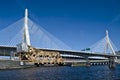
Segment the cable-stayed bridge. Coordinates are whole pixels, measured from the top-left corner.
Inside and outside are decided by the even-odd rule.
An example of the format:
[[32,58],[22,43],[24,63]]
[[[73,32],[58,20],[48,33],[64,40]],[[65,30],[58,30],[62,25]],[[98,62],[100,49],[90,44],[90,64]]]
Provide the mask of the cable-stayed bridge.
[[116,55],[115,50],[113,50],[117,48],[113,48],[114,45],[110,39],[108,33],[108,31],[106,31],[106,37],[101,40],[94,45],[90,47],[90,51],[75,51],[64,43],[55,37],[40,26],[30,19],[28,17],[28,12],[26,8],[25,17],[21,19],[10,25],[4,29],[0,31],[0,46],[3,47],[12,47],[16,48],[16,46],[19,53],[18,47],[21,51],[25,51],[28,50],[28,46],[32,46],[43,51],[50,51],[59,52],[61,57],[69,57],[73,58],[78,57],[80,58],[81,57],[85,58],[87,60],[87,64],[89,64],[89,57],[103,57],[109,59],[109,65],[110,67],[114,67],[115,63],[116,57],[120,57],[119,55]]

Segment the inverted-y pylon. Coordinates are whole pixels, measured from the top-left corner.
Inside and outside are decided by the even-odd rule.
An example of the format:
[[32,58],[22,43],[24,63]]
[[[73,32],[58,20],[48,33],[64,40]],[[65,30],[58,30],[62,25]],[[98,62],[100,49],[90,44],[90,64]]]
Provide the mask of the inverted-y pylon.
[[111,43],[110,42],[108,31],[107,29],[106,31],[106,45],[105,49],[106,47],[105,52],[106,53],[108,48],[110,48],[110,49],[115,56],[116,54],[113,48]]
[[28,46],[32,45],[30,43],[29,29],[28,26],[28,11],[29,10],[25,9],[25,13],[24,24],[23,31],[22,42],[19,44],[17,44],[17,52],[24,52],[22,51],[27,52],[28,50]]
[[112,42],[109,37],[108,30],[106,30],[106,36],[102,39],[97,42],[90,47],[90,50],[93,52],[100,53],[111,54],[116,55],[115,50],[117,51],[117,48],[116,47]]

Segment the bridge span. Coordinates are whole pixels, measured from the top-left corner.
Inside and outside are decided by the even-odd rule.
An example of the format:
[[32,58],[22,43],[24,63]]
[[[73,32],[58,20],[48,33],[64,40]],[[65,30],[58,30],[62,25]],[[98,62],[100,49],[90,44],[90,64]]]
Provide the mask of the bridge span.
[[[4,46],[1,48],[5,47],[9,49],[13,49],[15,55],[19,56],[21,62],[25,60],[28,60],[29,62],[33,62],[38,65],[41,64],[49,63],[50,64],[61,64],[70,62],[69,60],[68,57],[70,58],[70,56],[64,56],[65,55],[71,55],[71,58],[81,58],[85,60],[87,66],[88,64],[88,66],[94,61],[90,60],[90,57],[103,57],[107,59],[105,59],[95,60],[96,63],[97,61],[102,62],[107,61],[110,68],[114,68],[116,63],[115,62],[118,56],[119,58],[120,56],[120,55],[116,55],[114,48],[112,47],[111,40],[109,38],[108,31],[106,31],[106,35],[104,39],[105,43],[102,43],[106,45],[104,46],[105,52],[101,53],[97,52],[84,51],[80,51],[66,50],[57,49],[51,48],[53,49],[47,49],[31,47],[33,46],[31,42],[32,41],[36,44],[38,45],[42,45],[40,39],[44,40],[43,44],[44,43],[48,43],[48,47],[49,46],[52,46],[49,44],[55,44],[53,45],[59,47],[60,44],[62,44],[62,48],[64,46],[66,46],[60,42],[59,45],[56,45],[57,42],[51,42],[51,40],[48,36],[46,36],[42,30],[38,29],[38,27],[34,26],[33,22],[32,21],[28,19],[28,11],[26,8],[25,12],[24,23],[22,26],[24,25],[24,26],[16,36],[10,40],[6,40],[5,42],[5,39],[9,39],[9,38],[8,34],[4,40],[3,34],[1,37],[3,37],[3,42],[1,39],[0,43],[4,43],[8,45],[7,43],[12,44],[10,45],[15,44],[14,47],[8,47]],[[70,61],[72,63],[80,62],[80,60],[75,60],[75,59]],[[109,47],[112,52],[113,53],[109,54],[108,55],[107,50]],[[0,33],[5,32],[6,32],[6,30],[9,31],[9,28],[7,28],[6,27],[5,31],[4,30]],[[22,38],[23,39],[18,39],[19,35],[21,36],[22,34]],[[31,31],[32,38],[29,33]],[[32,39],[37,40],[37,41],[29,40]],[[5,51],[5,49],[3,49],[3,54]],[[12,27],[13,30],[15,28],[13,27]],[[55,39],[57,38],[53,38],[52,40]],[[14,41],[14,40],[18,40],[18,41]],[[21,42],[19,42],[19,40],[21,40]],[[54,41],[58,41],[60,40],[56,40]],[[41,36],[39,35],[44,34]],[[30,23],[30,24],[27,23],[31,22]],[[36,37],[40,36],[39,37],[39,38]],[[31,30],[30,29],[28,28],[31,28]],[[10,28],[11,30],[11,26]],[[20,29],[19,27],[18,29]],[[36,32],[37,30],[37,34]],[[10,37],[12,37],[11,35]],[[31,24],[31,27],[30,26]],[[15,27],[16,29],[16,26]],[[34,30],[36,31],[33,31]],[[48,42],[47,41],[48,39]]]
[[[81,51],[70,51],[56,50],[42,49],[44,51],[53,51],[58,52],[63,55],[73,55],[71,56],[72,58],[71,59],[67,57],[65,56],[63,56],[65,61],[65,63],[76,63],[85,62],[87,66],[90,66],[92,62],[93,63],[97,63],[95,62],[100,63],[107,63],[109,66],[110,67],[112,68],[115,67],[116,61],[116,57],[120,57],[120,55],[108,54],[93,53],[89,52]],[[102,59],[97,58],[99,59],[97,60],[98,59],[94,60],[90,60],[90,57],[102,57],[104,58]],[[78,59],[72,59],[73,58],[80,58]]]

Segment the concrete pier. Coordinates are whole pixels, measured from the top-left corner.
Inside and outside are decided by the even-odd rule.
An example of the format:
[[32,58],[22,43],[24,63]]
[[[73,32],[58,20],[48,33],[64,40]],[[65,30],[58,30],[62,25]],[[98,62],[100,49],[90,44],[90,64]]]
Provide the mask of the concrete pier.
[[7,60],[0,60],[0,69],[19,69],[23,68],[32,67],[27,65],[22,66],[20,65],[20,61]]
[[115,68],[116,64],[115,61],[115,57],[110,57],[109,60],[109,65],[108,63],[109,67],[110,68]]

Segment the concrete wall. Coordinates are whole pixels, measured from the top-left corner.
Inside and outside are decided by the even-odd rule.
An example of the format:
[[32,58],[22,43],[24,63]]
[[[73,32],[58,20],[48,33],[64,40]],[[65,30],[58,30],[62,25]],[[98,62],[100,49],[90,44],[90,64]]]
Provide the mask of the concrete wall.
[[0,69],[9,69],[20,68],[21,66],[20,67],[20,62],[18,61],[6,60],[0,60]]

